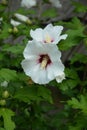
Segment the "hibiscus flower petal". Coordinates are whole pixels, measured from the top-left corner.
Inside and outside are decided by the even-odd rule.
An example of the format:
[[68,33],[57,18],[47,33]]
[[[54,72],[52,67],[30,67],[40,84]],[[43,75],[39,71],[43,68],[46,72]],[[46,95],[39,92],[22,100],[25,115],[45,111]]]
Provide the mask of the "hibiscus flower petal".
[[42,36],[43,34],[43,30],[40,28],[36,29],[35,31],[33,30],[30,31],[30,34],[32,38],[38,41],[43,41],[43,36]]

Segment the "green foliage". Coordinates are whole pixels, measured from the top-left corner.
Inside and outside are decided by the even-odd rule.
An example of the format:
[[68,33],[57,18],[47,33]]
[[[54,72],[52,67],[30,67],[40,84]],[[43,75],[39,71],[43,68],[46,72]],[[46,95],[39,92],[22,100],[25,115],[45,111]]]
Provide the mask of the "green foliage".
[[[80,42],[87,52],[87,28],[85,24],[85,20],[86,14],[81,18],[72,16],[70,19],[67,18],[57,22],[57,17],[61,15],[58,12],[57,8],[50,6],[46,9],[42,8],[51,4],[49,0],[42,0],[43,7],[40,7],[40,5],[35,6],[35,8],[26,9],[22,7],[15,11],[10,12],[9,13],[10,9],[8,9],[9,5],[4,5],[0,2],[0,17],[3,17],[3,21],[0,22],[0,130],[55,130],[87,130],[87,54],[82,53],[78,53],[77,50],[74,53],[69,51],[73,51],[75,47],[79,47]],[[71,57],[64,59],[65,69],[65,80],[58,84],[55,80],[46,85],[37,85],[27,76],[24,73],[21,66],[21,62],[23,58],[23,51],[28,41],[32,39],[29,33],[31,29],[42,28],[50,21],[54,21],[53,24],[56,25],[63,25],[65,30],[64,29],[64,33],[68,34],[67,39],[62,41],[58,44],[59,49],[63,51],[67,54],[69,50],[68,57],[72,53]],[[29,24],[22,22],[17,28],[17,32],[13,32],[13,27],[10,22],[11,18],[12,19],[19,21],[18,19],[14,17],[14,13],[20,13],[29,17],[33,24]],[[74,5],[74,12],[79,13],[87,13],[87,7],[79,2],[72,2],[72,5]]]
[[62,24],[67,27],[67,28],[76,30],[82,28],[84,29],[84,27],[80,20],[81,19],[76,18],[78,17],[74,17],[70,20],[72,21],[66,22],[62,22],[62,21],[58,23]]
[[52,18],[57,16],[57,13],[55,8],[50,8],[52,9],[47,9],[47,10],[43,12],[42,16],[45,17],[50,18],[51,17]]
[[0,130],[5,130],[5,129],[0,127]]
[[67,113],[62,110],[62,113],[61,111],[57,113],[52,117],[53,119],[51,122],[52,127],[53,126],[57,126],[55,127],[58,128],[60,130],[66,130],[67,128],[66,124],[67,120],[65,122],[65,120],[67,117]]
[[11,118],[13,118],[11,117],[15,115],[14,114],[10,109],[4,108],[0,108],[0,116],[2,116],[4,121],[4,126],[5,130],[14,130],[15,126],[15,125]]
[[[82,116],[78,115],[75,119],[75,121],[76,121],[74,125],[70,125],[69,128],[69,130],[78,130],[87,129],[87,124],[86,126],[87,121],[87,117],[84,115],[80,115]],[[80,117],[79,118],[79,116],[80,116]]]
[[0,80],[7,80],[5,81],[15,80],[17,77],[16,71],[15,70],[11,70],[6,68],[2,68],[0,71]]
[[68,36],[66,40],[61,42],[59,46],[60,49],[63,50],[67,50],[74,46],[76,46],[80,43],[81,39],[85,38],[86,36],[84,33],[84,29],[85,29],[83,25],[81,23],[79,19],[75,18],[74,18],[70,21],[72,22],[66,22],[68,23],[64,22],[59,22],[69,28],[70,29],[66,31],[66,34],[68,34]]
[[3,22],[3,27],[1,29],[0,36],[0,40],[4,39],[3,40],[6,38],[8,38],[9,34],[9,30],[11,26],[7,23]]
[[74,11],[79,13],[82,12],[86,12],[87,10],[87,6],[86,6],[79,2],[74,2],[76,1],[72,2],[72,3],[75,7]]
[[87,114],[87,95],[80,95],[79,98],[79,100],[75,98],[72,98],[72,99],[68,101],[68,105],[70,105],[75,109],[79,109],[85,114]]
[[31,101],[34,101],[39,102],[45,100],[51,103],[52,103],[52,99],[50,91],[46,88],[41,86],[42,87],[37,87],[31,86],[33,87],[29,86],[31,87],[25,87],[27,88],[24,87],[20,89],[15,93],[14,98],[16,98],[22,101],[26,102],[31,103]]
[[81,63],[82,63],[86,64],[87,62],[87,56],[83,54],[79,54],[77,52],[71,60],[71,64],[72,64],[79,61]]
[[80,80],[78,74],[75,69],[75,68],[70,69],[68,68],[65,69],[66,77],[67,80],[64,81],[59,85],[61,90],[64,91],[72,89],[76,87],[78,87],[76,86],[80,84]]
[[13,45],[7,45],[3,46],[3,51],[12,53],[13,54],[17,55],[22,53],[24,49],[25,46],[24,45],[16,44],[15,46]]

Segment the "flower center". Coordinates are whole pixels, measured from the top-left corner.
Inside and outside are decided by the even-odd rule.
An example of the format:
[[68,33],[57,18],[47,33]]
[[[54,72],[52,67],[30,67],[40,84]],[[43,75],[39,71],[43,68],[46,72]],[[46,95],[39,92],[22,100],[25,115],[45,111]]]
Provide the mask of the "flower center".
[[40,55],[39,62],[42,69],[46,68],[51,62],[51,61],[48,55],[46,54],[42,54],[44,55]]
[[45,41],[43,42],[48,43],[54,42],[53,41],[49,34],[47,34],[45,38]]

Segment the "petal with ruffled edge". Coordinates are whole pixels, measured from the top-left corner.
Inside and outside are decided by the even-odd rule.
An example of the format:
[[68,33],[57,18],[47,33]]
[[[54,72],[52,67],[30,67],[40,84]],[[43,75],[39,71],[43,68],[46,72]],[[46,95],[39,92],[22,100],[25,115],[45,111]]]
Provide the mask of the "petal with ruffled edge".
[[47,76],[47,71],[44,69],[40,68],[40,64],[37,64],[36,61],[28,60],[24,59],[26,60],[23,60],[21,64],[23,69],[24,69],[25,74],[31,77],[34,82],[40,84],[45,84],[49,82],[50,81]]
[[48,78],[52,80],[52,79],[56,79],[53,77],[56,77],[62,74],[64,70],[64,66],[60,60],[55,62],[51,65],[49,66],[51,67],[47,67],[48,77]]
[[65,73],[63,71],[61,74],[56,77],[56,81],[59,83],[61,83],[65,78]]
[[31,30],[30,33],[31,37],[36,40],[39,41],[41,41],[43,43],[48,43],[55,44],[59,44],[57,43],[61,40],[65,40],[67,38],[67,34],[61,35],[60,35],[63,29],[63,26],[53,26],[52,24],[48,24],[44,29],[39,28],[35,30]]
[[[51,80],[55,79],[55,77],[59,75],[64,71],[64,67],[60,59],[61,55],[61,52],[58,50],[56,45],[50,44],[41,44],[41,43],[34,40],[29,43],[27,45],[25,49],[23,54],[24,54],[25,59],[23,60],[21,64],[23,69],[24,69],[25,74],[31,77],[34,82],[40,84],[46,84],[50,82]],[[42,55],[47,55],[49,57],[50,61],[50,64],[49,62],[45,65],[47,66],[43,68],[41,65],[42,61],[39,60],[39,57]]]
[[40,28],[36,29],[35,31],[31,29],[30,34],[33,39],[39,41],[43,41],[43,30]]

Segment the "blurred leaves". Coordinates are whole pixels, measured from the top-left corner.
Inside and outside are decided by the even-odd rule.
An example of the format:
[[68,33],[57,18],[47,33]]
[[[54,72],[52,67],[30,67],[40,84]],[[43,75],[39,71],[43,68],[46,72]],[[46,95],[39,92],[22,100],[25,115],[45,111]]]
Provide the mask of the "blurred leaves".
[[2,68],[0,71],[0,80],[7,80],[5,81],[15,80],[17,78],[17,74],[15,70],[11,70],[6,68]]
[[70,20],[72,21],[66,22],[60,21],[59,23],[70,29],[72,29],[76,30],[82,28],[84,29],[84,27],[82,23],[77,17],[74,17]]
[[52,18],[57,16],[57,12],[55,8],[52,8],[45,10],[42,15],[43,17]]
[[1,29],[0,36],[0,40],[5,39],[9,36],[9,28],[11,27],[10,24],[9,24],[5,22],[3,22],[3,25]]
[[3,46],[3,51],[9,52],[16,55],[21,54],[22,54],[23,51],[25,46],[20,44],[12,45],[8,44],[8,45]]
[[[30,129],[37,130],[54,130],[52,129],[59,130],[83,130],[87,129],[87,55],[75,52],[70,60],[66,58],[65,65],[65,75],[66,79],[62,83],[58,83],[54,80],[45,86],[35,84],[29,77],[24,74],[20,64],[23,58],[23,51],[28,41],[32,39],[29,33],[31,29],[41,28],[40,27],[44,28],[45,24],[53,20],[56,20],[59,14],[57,8],[52,8],[52,6],[47,6],[50,8],[44,9],[38,5],[33,8],[27,9],[23,8],[19,8],[15,13],[20,13],[29,17],[32,22],[32,24],[23,23],[17,27],[18,32],[17,30],[16,34],[13,30],[14,27],[10,24],[10,19],[18,20],[14,17],[14,11],[10,12],[10,14],[7,8],[10,7],[5,5],[0,4],[0,17],[3,17],[3,21],[0,24],[0,104],[2,100],[3,101],[0,105],[0,130],[26,130]],[[61,25],[64,27],[64,33],[68,34],[67,40],[61,40],[58,46],[61,50],[63,50],[67,53],[68,50],[73,49],[71,48],[77,46],[81,43],[86,45],[87,36],[86,31],[86,26],[84,21],[84,17],[80,19],[72,16],[72,18],[59,21],[55,22],[52,24]],[[79,13],[87,13],[87,6],[82,4],[79,2],[74,2],[73,0],[72,4],[74,5],[74,12]],[[1,94],[5,91],[9,91],[9,97],[5,99]],[[49,0],[43,0],[42,5],[50,5]],[[8,83],[7,88],[1,85],[4,81]],[[85,45],[85,49],[87,49],[86,47]],[[55,97],[55,101],[53,100]],[[5,103],[4,107],[3,103]]]
[[80,44],[81,40],[85,38],[87,36],[84,34],[84,30],[85,28],[82,24],[79,19],[75,18],[74,18],[70,21],[72,22],[59,22],[63,25],[64,25],[69,28],[66,32],[65,32],[68,36],[66,40],[60,42],[62,43],[59,44],[59,48],[62,50],[67,50],[74,46],[78,46],[76,45]]
[[71,69],[67,68],[65,70],[66,77],[66,81],[65,79],[60,85],[60,89],[64,91],[69,89],[73,89],[73,88],[77,87],[78,84],[80,84],[80,80],[78,75],[74,68]]
[[80,109],[83,113],[87,115],[87,95],[81,95],[80,94],[79,99],[74,98],[74,97],[66,103],[68,103],[68,106],[69,104],[72,108],[76,109]]
[[74,11],[78,13],[85,12],[87,12],[87,6],[82,4],[82,3],[74,1],[71,3],[73,4],[75,8]]
[[74,55],[71,60],[71,64],[72,64],[79,61],[81,63],[85,63],[83,64],[87,63],[87,56],[86,55],[77,53],[77,54]]
[[[11,118],[12,118],[13,115],[14,117],[14,112],[12,110],[5,108],[0,108],[0,118],[2,115],[4,122],[4,126],[5,130],[14,130],[15,126],[15,125]],[[4,130],[3,128],[2,130]]]
[[21,88],[15,93],[14,98],[16,98],[22,101],[26,102],[31,103],[31,101],[34,101],[39,102],[45,100],[51,103],[52,103],[52,100],[51,93],[47,88],[40,86],[42,87],[37,87],[31,86],[33,87],[29,86],[31,87],[23,87]]

